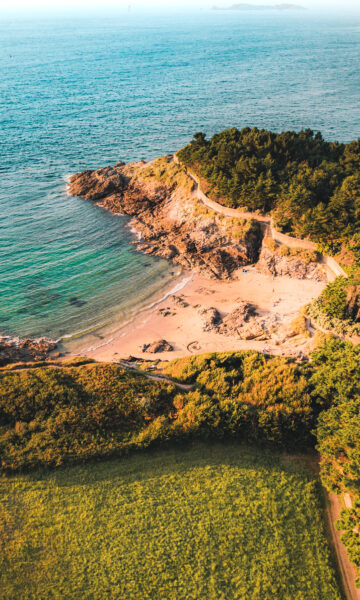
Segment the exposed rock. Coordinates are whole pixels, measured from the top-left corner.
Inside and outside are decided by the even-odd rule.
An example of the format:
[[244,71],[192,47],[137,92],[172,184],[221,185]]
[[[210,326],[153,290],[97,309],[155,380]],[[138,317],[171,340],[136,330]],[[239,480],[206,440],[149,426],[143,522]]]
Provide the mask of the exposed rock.
[[[209,278],[229,279],[234,271],[257,260],[261,246],[262,234],[259,224],[255,221],[244,224],[237,224],[227,229],[227,221],[222,219],[215,213],[204,208],[188,189],[173,182],[170,178],[159,181],[153,176],[149,176],[149,163],[140,162],[127,165],[119,163],[113,167],[107,167],[94,171],[85,171],[70,177],[69,193],[91,200],[96,200],[100,205],[114,213],[132,216],[131,226],[141,237],[135,244],[140,251],[170,259],[187,270],[194,270]],[[179,165],[180,176],[186,181],[186,174]]]
[[55,341],[45,338],[20,340],[4,336],[0,338],[0,366],[4,366],[11,363],[22,362],[35,362],[45,360],[48,356],[57,346]]
[[295,256],[283,256],[275,251],[275,252],[263,245],[257,265],[258,270],[266,275],[281,276],[288,276],[297,279],[311,279],[317,281],[325,281],[327,280],[325,272],[317,262],[306,262]]
[[203,331],[209,331],[218,330],[219,325],[221,322],[221,318],[220,314],[216,308],[212,307],[202,308],[198,311],[201,318],[201,322]]
[[142,352],[153,353],[166,352],[173,351],[173,346],[166,341],[167,340],[161,339],[163,340],[154,341],[153,343],[149,344],[144,344],[142,348]]
[[241,302],[237,308],[223,318],[221,325],[219,327],[219,333],[229,336],[241,336],[240,331],[244,326],[251,316],[254,316],[256,310],[254,306],[249,303],[245,302]]
[[175,304],[181,307],[185,308],[189,306],[189,303],[185,301],[182,297],[175,295],[170,295],[169,299],[171,299],[174,303]]
[[255,339],[260,340],[265,340],[270,338],[269,334],[259,321],[253,318],[250,322],[245,324],[239,331],[240,338],[244,340],[251,340]]
[[346,301],[347,312],[349,316],[353,321],[358,322],[360,321],[360,285],[349,285],[348,289]]
[[141,358],[135,357],[132,355],[130,355],[120,360],[130,364],[133,363],[141,363],[146,362],[144,358]]
[[107,167],[94,171],[87,170],[81,173],[77,173],[70,177],[69,190],[72,195],[80,196],[89,200],[98,200],[124,189],[127,184],[118,162],[118,165],[113,168],[111,167]]

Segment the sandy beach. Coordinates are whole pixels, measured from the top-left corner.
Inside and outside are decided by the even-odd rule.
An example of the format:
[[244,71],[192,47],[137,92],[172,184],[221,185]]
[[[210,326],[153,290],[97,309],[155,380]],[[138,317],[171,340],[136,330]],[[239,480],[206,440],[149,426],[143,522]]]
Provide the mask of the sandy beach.
[[[284,331],[296,316],[300,308],[319,295],[326,284],[310,280],[298,280],[287,277],[273,277],[259,273],[254,265],[236,273],[236,279],[229,281],[209,280],[197,274],[183,274],[191,280],[175,295],[180,301],[171,295],[137,316],[131,323],[126,325],[111,341],[97,339],[97,347],[90,349],[83,348],[76,354],[83,354],[100,361],[111,361],[116,362],[131,355],[148,359],[170,359],[192,354],[209,352],[253,349],[260,351],[266,350],[275,354],[290,354],[305,349],[309,340],[296,338],[284,339]],[[237,336],[228,336],[215,331],[204,331],[203,322],[199,313],[202,309],[212,307],[218,310],[222,318],[244,301],[255,305],[257,315],[267,321],[276,322],[276,331],[268,340],[241,339]],[[174,351],[153,353],[142,352],[142,346],[163,338],[172,345]]]

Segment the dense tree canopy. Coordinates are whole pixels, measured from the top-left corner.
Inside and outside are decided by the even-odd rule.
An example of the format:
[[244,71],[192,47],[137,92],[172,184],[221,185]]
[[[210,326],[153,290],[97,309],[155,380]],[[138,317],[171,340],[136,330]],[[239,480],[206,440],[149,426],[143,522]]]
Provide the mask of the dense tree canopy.
[[351,238],[360,232],[360,139],[349,144],[324,141],[322,134],[307,130],[297,133],[289,131],[278,134],[264,130],[245,128],[240,131],[233,128],[214,135],[209,141],[201,132],[195,134],[193,141],[178,153],[180,160],[198,174],[203,180],[208,193],[223,204],[266,213],[271,211],[277,227],[298,237],[308,237],[319,243],[320,247],[328,252],[337,252],[344,242],[348,243]]

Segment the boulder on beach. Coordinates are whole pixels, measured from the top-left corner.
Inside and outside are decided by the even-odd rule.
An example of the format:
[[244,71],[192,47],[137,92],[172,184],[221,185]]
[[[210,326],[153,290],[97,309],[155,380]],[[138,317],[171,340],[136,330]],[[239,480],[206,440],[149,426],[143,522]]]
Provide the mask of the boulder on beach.
[[248,322],[249,318],[255,315],[256,310],[255,306],[247,302],[240,302],[236,308],[223,318],[222,322],[219,328],[219,332],[225,335],[230,336],[239,335],[239,330]]
[[153,342],[149,344],[144,344],[142,348],[142,351],[148,353],[153,353],[166,352],[173,351],[173,347],[170,343],[163,339],[162,340],[158,340]]
[[213,307],[209,307],[207,308],[202,308],[198,311],[201,318],[201,322],[203,331],[208,331],[217,330],[219,325],[221,321],[221,316],[217,309]]

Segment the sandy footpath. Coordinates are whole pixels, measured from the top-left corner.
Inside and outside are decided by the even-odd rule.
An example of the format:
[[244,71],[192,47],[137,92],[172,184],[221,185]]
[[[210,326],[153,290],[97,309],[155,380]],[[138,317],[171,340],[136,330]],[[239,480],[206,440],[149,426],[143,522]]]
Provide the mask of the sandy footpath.
[[[247,272],[239,271],[236,275],[237,279],[230,281],[209,280],[196,274],[192,275],[191,279],[183,289],[177,293],[189,306],[181,306],[170,297],[164,300],[149,310],[141,313],[129,324],[122,329],[111,342],[103,341],[101,346],[91,350],[83,349],[77,352],[101,361],[116,361],[129,355],[151,359],[170,359],[196,353],[252,349],[260,351],[266,350],[275,354],[289,353],[296,348],[303,348],[305,340],[292,339],[280,344],[274,339],[263,341],[237,339],[238,336],[226,336],[214,331],[204,331],[199,312],[201,308],[214,307],[219,311],[222,317],[236,308],[240,301],[246,301],[256,305],[258,315],[275,318],[280,328],[290,323],[301,307],[319,295],[326,284],[309,280],[298,280],[285,277],[273,277],[261,274],[253,266],[247,268]],[[166,339],[173,347],[173,351],[154,354],[142,352],[142,346],[160,339]]]

